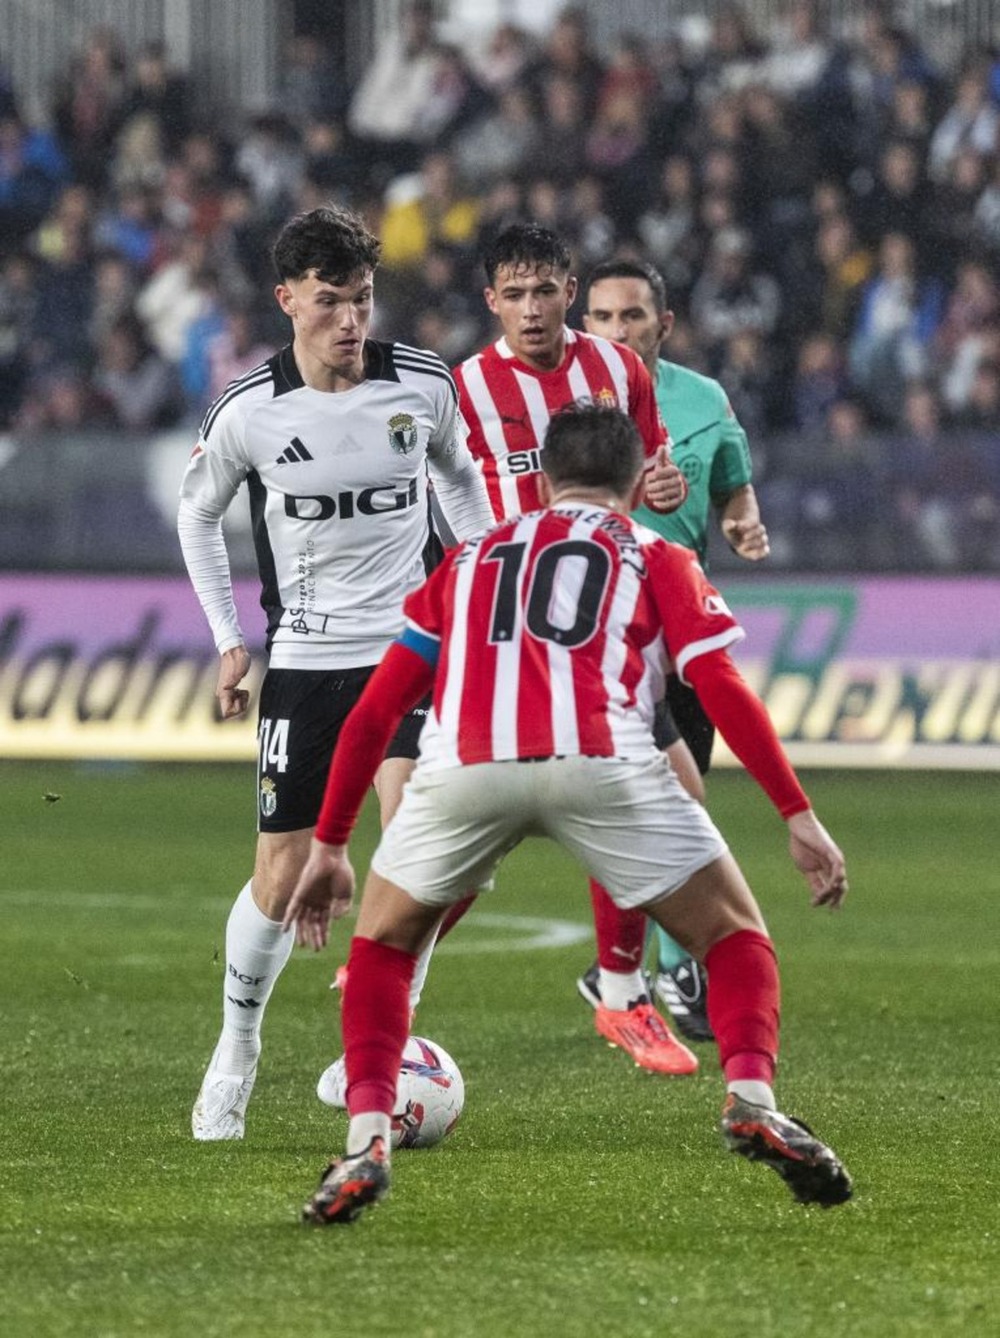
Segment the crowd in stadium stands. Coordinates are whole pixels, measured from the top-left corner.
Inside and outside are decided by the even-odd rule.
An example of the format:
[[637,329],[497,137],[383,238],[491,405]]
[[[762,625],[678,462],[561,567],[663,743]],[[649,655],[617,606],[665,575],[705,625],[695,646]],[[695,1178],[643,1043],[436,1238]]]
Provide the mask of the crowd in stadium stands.
[[8,82],[0,84],[0,425],[20,432],[81,426],[155,428],[198,417],[227,381],[258,362],[287,337],[269,297],[268,240],[288,212],[333,199],[359,207],[385,241],[376,331],[436,350],[452,364],[491,337],[477,253],[484,237],[510,219],[529,216],[556,228],[572,245],[579,273],[612,254],[647,257],[663,272],[677,320],[668,356],[721,379],[754,447],[760,495],[779,563],[997,569],[1000,555],[1000,55],[977,48],[941,69],[918,39],[872,5],[851,35],[825,33],[810,2],[790,3],[777,31],[758,33],[737,5],[716,16],[706,43],[621,35],[609,51],[595,50],[583,9],[567,7],[540,38],[503,23],[484,42],[453,44],[439,39],[431,4],[411,0],[402,27],[382,37],[368,67],[346,82],[317,37],[294,37],[284,54],[280,97],[273,112],[203,122],[192,111],[200,98],[155,45],[128,56],[113,32],[95,30],[57,84],[48,125],[26,124]]

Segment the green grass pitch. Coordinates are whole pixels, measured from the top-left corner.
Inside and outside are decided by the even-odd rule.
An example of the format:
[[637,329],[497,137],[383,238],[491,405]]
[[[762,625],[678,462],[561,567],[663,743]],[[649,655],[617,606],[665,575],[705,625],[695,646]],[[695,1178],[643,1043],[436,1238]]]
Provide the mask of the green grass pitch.
[[[856,1179],[855,1202],[828,1212],[796,1206],[775,1174],[723,1153],[715,1128],[722,1089],[714,1049],[701,1047],[702,1071],[693,1079],[657,1079],[599,1042],[573,982],[593,951],[588,940],[553,945],[542,922],[589,923],[584,878],[558,850],[532,841],[508,860],[479,922],[473,913],[437,956],[416,1029],[444,1044],[460,1063],[468,1086],[464,1120],[441,1148],[396,1155],[392,1198],[351,1229],[303,1228],[297,1214],[328,1154],[340,1149],[345,1121],[314,1098],[317,1074],[340,1050],[336,996],[326,987],[347,946],[347,924],[324,955],[296,954],[276,991],[264,1030],[265,1052],[244,1143],[196,1146],[189,1135],[189,1110],[218,1029],[224,917],[251,861],[253,785],[251,768],[120,768],[11,762],[0,767],[2,978],[0,1026],[0,1331],[9,1338],[132,1338],[137,1335],[489,1338],[773,1335],[777,1338],[995,1334],[999,1322],[998,926],[998,776],[816,773],[805,778],[820,815],[847,851],[853,891],[839,916],[813,911],[786,854],[783,828],[751,781],[731,771],[710,777],[710,806],[752,881],[779,947],[785,997],[780,1102],[837,1147]],[[361,871],[375,831],[369,810],[354,850]]]

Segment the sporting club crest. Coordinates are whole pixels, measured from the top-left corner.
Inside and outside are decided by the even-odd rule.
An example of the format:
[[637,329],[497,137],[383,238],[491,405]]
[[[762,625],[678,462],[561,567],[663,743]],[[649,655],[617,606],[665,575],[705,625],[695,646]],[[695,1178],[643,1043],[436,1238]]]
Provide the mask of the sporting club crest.
[[259,801],[260,811],[263,817],[268,818],[272,817],[276,810],[277,802],[276,785],[270,777],[264,777],[260,782]]
[[398,454],[407,455],[414,449],[417,443],[418,435],[417,423],[413,416],[407,413],[398,413],[389,419],[388,423],[389,443],[394,452]]

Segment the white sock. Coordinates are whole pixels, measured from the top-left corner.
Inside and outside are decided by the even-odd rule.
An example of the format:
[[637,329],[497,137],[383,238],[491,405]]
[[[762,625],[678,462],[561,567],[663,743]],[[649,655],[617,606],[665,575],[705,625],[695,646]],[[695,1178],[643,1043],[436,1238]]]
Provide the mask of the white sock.
[[748,1102],[764,1107],[769,1110],[773,1111],[777,1109],[776,1102],[773,1091],[770,1085],[761,1080],[737,1080],[727,1083],[727,1091]]
[[409,993],[409,1004],[411,1013],[416,1009],[420,1001],[429,969],[431,959],[438,936],[437,932],[417,957]]
[[649,1003],[649,998],[644,977],[640,969],[625,973],[613,972],[601,967],[599,971],[599,984],[602,1005],[614,1011],[623,1011],[640,1003]]
[[379,1112],[364,1112],[350,1117],[346,1146],[346,1154],[351,1156],[365,1151],[373,1137],[383,1137],[387,1151],[390,1147],[391,1125],[390,1116]]
[[260,1031],[266,1004],[275,984],[293,949],[295,933],[283,933],[280,922],[269,919],[254,903],[249,880],[239,894],[231,910],[226,926],[226,961],[223,991],[223,1026],[215,1058],[215,1067],[224,1073],[247,1075],[252,1071],[260,1051]]

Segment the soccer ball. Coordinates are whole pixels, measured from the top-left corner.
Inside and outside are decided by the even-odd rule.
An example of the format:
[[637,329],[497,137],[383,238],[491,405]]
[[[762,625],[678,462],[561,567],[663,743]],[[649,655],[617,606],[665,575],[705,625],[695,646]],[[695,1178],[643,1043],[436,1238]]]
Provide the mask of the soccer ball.
[[[393,1148],[429,1148],[442,1141],[457,1123],[464,1105],[464,1082],[457,1064],[439,1044],[422,1037],[410,1036],[405,1045],[397,1083],[397,1096],[392,1118],[391,1144]],[[337,1108],[346,1107],[346,1078],[345,1061],[343,1055],[323,1072],[317,1085],[317,1096],[327,1105]]]

